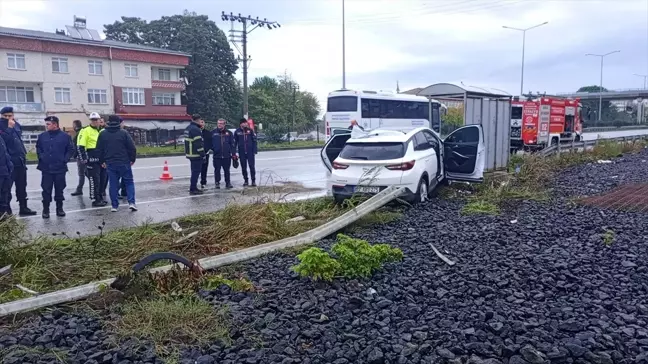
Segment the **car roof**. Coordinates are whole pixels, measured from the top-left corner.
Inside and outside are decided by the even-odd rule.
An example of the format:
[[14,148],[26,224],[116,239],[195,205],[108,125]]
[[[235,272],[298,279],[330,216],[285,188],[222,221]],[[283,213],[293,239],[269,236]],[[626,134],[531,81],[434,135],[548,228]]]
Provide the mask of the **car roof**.
[[421,131],[426,130],[438,135],[434,130],[426,127],[419,127],[411,129],[392,129],[386,128],[367,131],[365,135],[360,137],[353,137],[348,140],[347,143],[365,143],[388,142],[406,142],[415,134]]

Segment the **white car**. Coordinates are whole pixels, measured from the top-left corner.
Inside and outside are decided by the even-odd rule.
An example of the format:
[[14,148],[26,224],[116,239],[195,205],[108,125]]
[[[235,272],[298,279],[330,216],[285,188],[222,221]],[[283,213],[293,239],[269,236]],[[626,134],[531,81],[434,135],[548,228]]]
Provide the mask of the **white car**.
[[357,129],[332,135],[321,151],[322,162],[328,170],[327,188],[338,202],[357,194],[374,194],[389,186],[401,186],[406,188],[409,200],[413,202],[422,202],[427,200],[436,186],[443,181],[482,182],[485,163],[485,152],[483,131],[481,125],[470,125],[457,129],[444,139],[430,128],[422,127],[407,131],[385,130],[375,130],[368,132],[363,132]]

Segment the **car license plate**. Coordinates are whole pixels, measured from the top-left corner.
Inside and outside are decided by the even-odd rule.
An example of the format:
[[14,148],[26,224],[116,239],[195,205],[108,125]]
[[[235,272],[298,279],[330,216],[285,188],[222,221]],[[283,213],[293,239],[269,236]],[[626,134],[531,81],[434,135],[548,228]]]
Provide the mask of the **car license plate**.
[[355,188],[355,192],[360,193],[376,193],[380,192],[380,187],[368,186],[356,186]]

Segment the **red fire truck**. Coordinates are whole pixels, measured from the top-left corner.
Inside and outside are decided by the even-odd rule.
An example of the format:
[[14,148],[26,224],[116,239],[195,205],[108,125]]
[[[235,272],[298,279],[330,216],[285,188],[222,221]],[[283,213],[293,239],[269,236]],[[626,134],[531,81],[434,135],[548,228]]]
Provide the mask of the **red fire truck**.
[[550,96],[540,96],[536,98],[524,101],[516,100],[512,101],[511,120],[511,149],[514,151],[522,149],[527,150],[535,150],[566,141],[580,141],[582,137],[582,106],[579,99],[568,99]]

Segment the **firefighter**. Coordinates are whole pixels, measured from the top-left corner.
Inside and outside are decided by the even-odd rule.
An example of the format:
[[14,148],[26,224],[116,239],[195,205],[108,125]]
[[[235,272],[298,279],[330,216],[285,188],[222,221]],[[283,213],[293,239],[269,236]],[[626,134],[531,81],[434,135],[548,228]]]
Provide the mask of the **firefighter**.
[[[26,193],[27,181],[26,150],[22,140],[22,130],[21,126],[14,118],[13,108],[8,106],[0,110],[1,119],[0,120],[0,135],[4,140],[13,164],[13,174],[12,176],[15,187],[16,198],[19,203],[19,216],[32,216],[37,214],[27,207],[27,191]],[[11,200],[11,193],[8,198]]]
[[101,173],[102,167],[99,161],[99,154],[96,148],[100,130],[100,118],[98,114],[93,112],[90,116],[90,124],[82,129],[77,142],[77,146],[80,159],[86,166],[86,174],[88,178],[90,191],[90,197],[93,201],[91,206],[95,207],[104,207],[107,203],[103,196],[102,190]]
[[81,120],[73,120],[73,127],[75,132],[75,136],[73,140],[75,149],[73,156],[75,158],[77,165],[78,179],[78,183],[75,191],[70,194],[73,196],[83,196],[83,189],[85,182],[86,169],[86,165],[80,160],[77,146],[80,133],[82,128],[83,128]]
[[239,127],[235,132],[235,145],[238,152],[244,181],[244,186],[248,186],[248,175],[247,168],[250,168],[251,186],[256,186],[255,156],[257,153],[257,145],[256,134],[249,127],[246,119],[242,118],[239,122]]
[[221,170],[222,168],[226,187],[228,189],[233,188],[230,178],[230,169],[232,160],[237,158],[234,147],[234,138],[232,132],[226,128],[226,120],[220,118],[217,122],[217,128],[212,133],[212,141],[213,161],[215,181],[215,188],[220,190]]
[[198,181],[202,168],[206,153],[203,140],[201,126],[204,122],[201,116],[195,113],[192,117],[192,121],[188,127],[184,130],[184,139],[185,153],[186,157],[190,162],[191,177],[190,178],[190,195],[200,195],[204,192],[197,187]]
[[11,215],[11,210],[9,205],[11,189],[13,181],[12,175],[13,171],[13,164],[11,161],[11,157],[8,152],[3,138],[0,138],[0,220],[4,220]]
[[50,206],[52,199],[52,191],[54,188],[54,200],[56,204],[56,215],[63,218],[66,214],[63,209],[63,201],[65,200],[63,192],[66,186],[66,174],[68,170],[67,163],[74,153],[74,147],[70,136],[59,129],[59,119],[55,116],[49,116],[45,118],[46,126],[46,131],[40,134],[37,139],[36,148],[38,159],[37,169],[41,171],[42,202],[43,206],[42,216],[44,220],[50,218]]
[[207,184],[207,177],[209,166],[209,153],[212,148],[212,131],[208,130],[204,121],[201,121],[201,130],[203,139],[204,147],[206,153],[203,165],[201,170],[200,179],[201,189],[205,188]]

